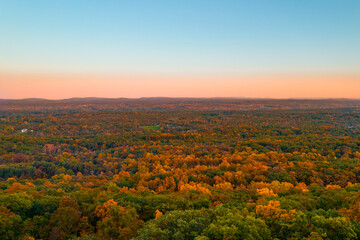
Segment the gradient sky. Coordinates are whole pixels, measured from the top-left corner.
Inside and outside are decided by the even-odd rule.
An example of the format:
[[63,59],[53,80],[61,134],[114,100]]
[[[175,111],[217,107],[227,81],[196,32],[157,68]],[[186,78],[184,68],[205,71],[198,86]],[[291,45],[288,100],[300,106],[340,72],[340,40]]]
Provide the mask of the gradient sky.
[[115,1],[109,0],[63,0],[59,1],[37,0],[0,0],[0,98],[16,98],[39,97],[54,99],[70,97],[140,97],[144,96],[195,97],[239,97],[310,98],[337,97],[360,98],[360,1],[320,0],[253,0],[249,1],[231,0],[218,1],[212,0],[142,0]]

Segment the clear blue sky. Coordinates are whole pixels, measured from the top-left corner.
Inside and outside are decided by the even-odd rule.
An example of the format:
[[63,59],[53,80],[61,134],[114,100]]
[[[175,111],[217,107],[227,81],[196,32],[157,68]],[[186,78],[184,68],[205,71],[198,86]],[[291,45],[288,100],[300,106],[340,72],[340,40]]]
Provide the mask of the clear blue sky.
[[360,1],[346,0],[273,0],[222,1],[202,0],[167,0],[162,1],[142,0],[115,1],[107,0],[0,0],[0,71],[28,73],[99,73],[116,74],[120,73],[193,74],[205,75],[210,74],[277,73],[360,73]]

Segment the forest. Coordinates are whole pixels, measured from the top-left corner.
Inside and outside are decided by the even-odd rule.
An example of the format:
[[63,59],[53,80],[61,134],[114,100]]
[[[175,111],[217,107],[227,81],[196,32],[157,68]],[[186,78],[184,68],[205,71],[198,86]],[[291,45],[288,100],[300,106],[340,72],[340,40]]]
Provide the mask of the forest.
[[51,101],[38,99],[18,100],[0,100],[0,239],[40,240],[50,239],[63,240],[96,240],[111,239],[160,240],[305,239],[360,239],[360,100],[329,99],[325,100],[217,99],[181,99],[153,98],[147,99],[75,99]]

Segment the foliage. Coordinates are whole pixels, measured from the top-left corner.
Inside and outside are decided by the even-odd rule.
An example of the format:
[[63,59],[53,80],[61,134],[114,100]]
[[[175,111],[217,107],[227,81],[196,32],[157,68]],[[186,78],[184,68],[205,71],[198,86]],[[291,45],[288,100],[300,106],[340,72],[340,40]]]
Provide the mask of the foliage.
[[[4,102],[0,124],[0,239],[193,239],[199,240],[220,239],[360,239],[360,114],[358,101],[324,100],[320,101],[242,100],[166,100],[155,99],[138,101],[119,100],[119,104],[99,101],[61,103],[57,102]],[[33,130],[21,134],[23,128]]]

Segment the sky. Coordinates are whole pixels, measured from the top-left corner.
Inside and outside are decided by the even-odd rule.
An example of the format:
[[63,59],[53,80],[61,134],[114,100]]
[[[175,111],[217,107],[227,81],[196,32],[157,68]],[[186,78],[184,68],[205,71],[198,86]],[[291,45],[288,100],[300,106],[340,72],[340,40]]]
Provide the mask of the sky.
[[268,98],[360,98],[360,0],[341,1],[337,0],[254,0],[250,1],[232,0],[217,1],[213,0],[126,0],[75,0],[48,1],[44,0],[0,0],[0,98],[26,98],[35,97],[53,99],[73,97],[235,97]]

